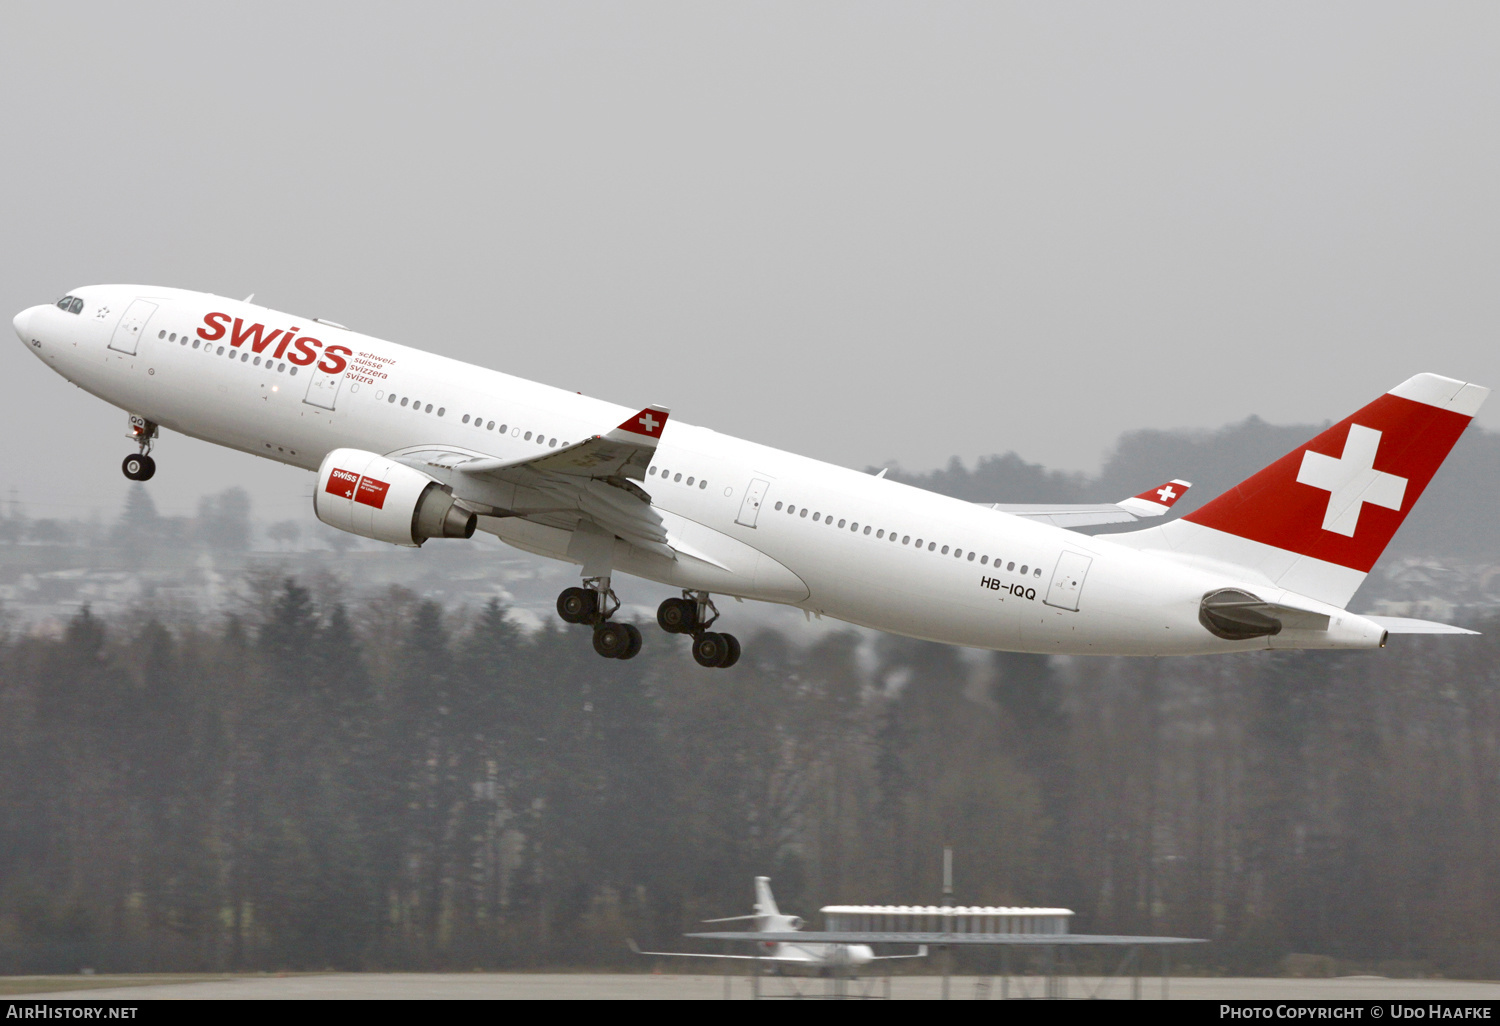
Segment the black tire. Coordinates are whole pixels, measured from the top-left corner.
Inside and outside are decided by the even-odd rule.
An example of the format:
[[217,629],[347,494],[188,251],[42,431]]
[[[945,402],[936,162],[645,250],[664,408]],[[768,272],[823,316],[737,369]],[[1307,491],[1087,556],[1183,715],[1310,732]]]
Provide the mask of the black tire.
[[701,666],[708,668],[718,668],[729,652],[729,646],[724,635],[713,632],[703,632],[694,639],[693,650],[694,659]]
[[629,643],[625,651],[616,657],[623,660],[633,659],[642,650],[643,640],[640,630],[632,624],[622,624],[628,635]]
[[691,633],[696,626],[696,603],[683,598],[668,598],[660,604],[657,615],[658,625],[666,632],[676,634]]
[[597,593],[582,588],[575,587],[564,590],[557,599],[557,612],[564,621],[572,624],[585,623],[594,615],[597,609]]
[[630,649],[630,635],[627,629],[630,625],[606,621],[595,629],[593,637],[593,647],[600,656],[607,658],[621,658],[623,653]]
[[125,475],[129,480],[143,482],[149,480],[154,476],[155,470],[154,460],[148,455],[141,454],[128,456],[123,460],[122,469]]
[[736,637],[727,633],[721,635],[727,643],[727,653],[723,661],[718,664],[719,668],[730,668],[738,662],[741,654],[741,647]]

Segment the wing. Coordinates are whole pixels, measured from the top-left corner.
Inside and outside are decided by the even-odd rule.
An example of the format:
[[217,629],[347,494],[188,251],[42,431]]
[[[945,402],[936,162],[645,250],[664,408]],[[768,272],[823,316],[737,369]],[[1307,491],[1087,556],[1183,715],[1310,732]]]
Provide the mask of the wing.
[[1165,515],[1191,486],[1189,482],[1175,479],[1155,488],[1112,504],[983,504],[1000,511],[1066,528],[1133,522],[1141,519]]
[[915,954],[873,956],[872,960],[887,960],[917,958],[925,958],[928,954],[928,945],[918,945],[918,950]]
[[587,521],[615,537],[670,559],[675,558],[665,527],[648,494],[636,481],[643,480],[670,412],[662,406],[648,406],[609,431],[532,457],[504,459],[449,449],[416,448],[394,453],[392,457],[440,478],[452,486],[461,503],[480,515],[521,518],[570,531]]
[[741,960],[756,961],[780,961],[784,960],[769,956],[739,955],[707,953],[645,951],[640,949],[634,940],[628,938],[627,943],[631,951],[638,955],[660,957],[678,957]]

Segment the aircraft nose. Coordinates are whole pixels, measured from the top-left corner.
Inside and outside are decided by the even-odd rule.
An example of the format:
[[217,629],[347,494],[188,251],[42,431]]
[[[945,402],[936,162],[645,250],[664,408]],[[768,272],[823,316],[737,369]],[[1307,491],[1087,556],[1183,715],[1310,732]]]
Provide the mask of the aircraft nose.
[[23,310],[14,317],[13,321],[13,325],[18,337],[24,342],[29,342],[29,324],[34,307]]

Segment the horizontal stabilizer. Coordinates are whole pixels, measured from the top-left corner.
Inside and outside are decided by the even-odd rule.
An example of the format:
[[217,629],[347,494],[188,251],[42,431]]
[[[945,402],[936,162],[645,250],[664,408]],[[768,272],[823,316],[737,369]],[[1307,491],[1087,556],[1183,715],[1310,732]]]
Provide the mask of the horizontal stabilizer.
[[1070,528],[1132,522],[1165,514],[1191,486],[1187,481],[1175,479],[1160,486],[1112,504],[982,504],[999,511],[1065,528]]
[[1408,618],[1376,616],[1365,617],[1379,626],[1389,634],[1431,634],[1460,635],[1478,635],[1480,632],[1442,623]]

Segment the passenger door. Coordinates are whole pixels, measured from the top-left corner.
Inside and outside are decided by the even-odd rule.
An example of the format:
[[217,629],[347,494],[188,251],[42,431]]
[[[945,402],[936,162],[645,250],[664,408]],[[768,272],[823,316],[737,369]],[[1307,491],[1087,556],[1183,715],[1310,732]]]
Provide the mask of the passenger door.
[[1079,601],[1085,578],[1092,561],[1091,557],[1071,551],[1064,551],[1060,556],[1044,601],[1048,605],[1063,609],[1075,611],[1079,609]]
[[157,309],[157,304],[145,300],[137,299],[130,304],[122,316],[111,338],[109,348],[130,355],[137,354],[139,340],[143,333],[147,322]]

